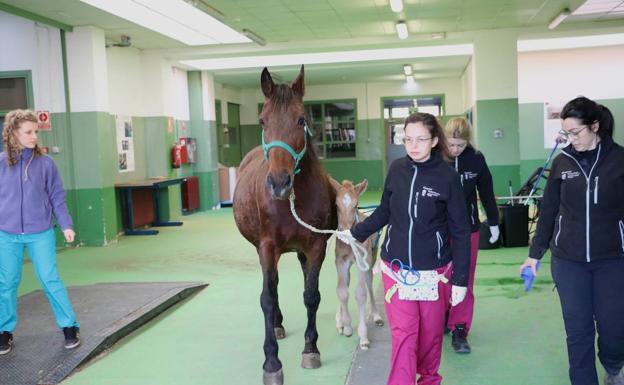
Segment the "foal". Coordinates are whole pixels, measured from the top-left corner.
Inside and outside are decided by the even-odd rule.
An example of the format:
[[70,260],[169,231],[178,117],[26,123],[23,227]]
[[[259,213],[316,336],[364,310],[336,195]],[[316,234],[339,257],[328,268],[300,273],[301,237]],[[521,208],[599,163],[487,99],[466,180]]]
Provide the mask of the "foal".
[[[366,350],[371,346],[368,338],[366,320],[366,307],[367,291],[370,297],[371,316],[377,326],[383,326],[384,323],[376,307],[372,287],[372,269],[376,258],[377,248],[372,245],[377,244],[378,234],[374,234],[362,244],[367,251],[366,262],[370,268],[366,271],[362,271],[358,268],[359,277],[358,286],[356,290],[356,300],[359,312],[358,333],[360,340],[360,348]],[[350,267],[356,261],[350,246],[336,238],[335,261],[338,275],[337,294],[340,302],[336,314],[336,326],[338,333],[350,337],[353,332],[348,305],[350,274]],[[338,226],[339,230],[349,229],[356,223],[364,219],[365,215],[359,211],[357,207],[360,195],[366,190],[368,183],[366,179],[355,186],[351,181],[345,180],[341,184],[332,178],[329,179],[336,194],[336,203],[338,215]]]

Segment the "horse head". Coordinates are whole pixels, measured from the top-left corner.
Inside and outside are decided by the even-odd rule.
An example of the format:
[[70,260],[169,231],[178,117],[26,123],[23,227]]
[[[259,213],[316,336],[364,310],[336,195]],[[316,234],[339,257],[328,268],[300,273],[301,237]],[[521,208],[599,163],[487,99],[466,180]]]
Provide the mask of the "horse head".
[[330,177],[330,183],[336,194],[336,203],[338,215],[338,229],[349,229],[353,226],[357,219],[359,198],[366,189],[369,182],[366,179],[354,186],[350,180],[345,180],[341,183]]
[[287,199],[293,187],[295,174],[299,172],[300,163],[307,150],[311,151],[308,141],[310,137],[310,132],[306,122],[303,100],[304,92],[304,69],[303,64],[298,75],[290,87],[284,84],[275,84],[267,68],[263,69],[261,77],[261,85],[265,100],[260,117],[260,123],[262,127],[262,145],[265,159],[268,163],[268,172],[266,178],[266,185],[273,199]]

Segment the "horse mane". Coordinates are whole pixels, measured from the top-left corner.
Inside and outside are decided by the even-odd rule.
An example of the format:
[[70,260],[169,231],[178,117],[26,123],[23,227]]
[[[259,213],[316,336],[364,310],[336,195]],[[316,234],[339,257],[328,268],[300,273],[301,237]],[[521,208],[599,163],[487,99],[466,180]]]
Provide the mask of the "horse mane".
[[285,84],[280,84],[275,86],[271,95],[270,99],[271,105],[273,109],[279,111],[288,108],[291,104],[296,95],[292,88]]

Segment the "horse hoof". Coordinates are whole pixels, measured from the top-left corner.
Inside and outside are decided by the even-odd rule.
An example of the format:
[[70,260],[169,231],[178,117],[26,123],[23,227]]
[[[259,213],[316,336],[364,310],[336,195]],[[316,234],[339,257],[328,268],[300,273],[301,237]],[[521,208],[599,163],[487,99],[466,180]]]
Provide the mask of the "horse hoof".
[[285,329],[282,327],[275,327],[274,330],[276,337],[276,339],[284,339],[286,336]]
[[302,365],[301,363],[302,368],[311,369],[315,369],[320,367],[321,365],[320,354],[318,353],[303,353],[302,356]]
[[342,334],[347,337],[351,337],[353,333],[353,331],[352,327],[345,326],[343,329],[343,330]]
[[283,385],[283,373],[282,369],[281,369],[276,372],[266,372],[266,370],[263,374],[263,384],[266,385]]
[[370,342],[366,341],[368,342],[360,342],[360,349],[363,350],[368,350],[370,346]]
[[379,327],[384,326],[384,322],[383,319],[377,319],[374,321],[375,325]]

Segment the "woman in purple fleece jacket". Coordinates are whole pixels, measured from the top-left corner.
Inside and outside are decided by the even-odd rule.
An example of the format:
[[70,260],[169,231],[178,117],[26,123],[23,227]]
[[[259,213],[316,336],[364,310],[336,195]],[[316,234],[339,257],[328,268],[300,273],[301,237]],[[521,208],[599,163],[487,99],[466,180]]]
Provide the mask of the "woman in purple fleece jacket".
[[17,289],[21,279],[24,251],[26,247],[34,267],[36,275],[51,305],[58,327],[62,329],[65,337],[65,348],[72,349],[80,344],[78,324],[65,287],[59,276],[56,265],[56,244],[52,218],[54,216],[64,235],[65,240],[70,244],[74,239],[73,224],[65,203],[65,193],[59,173],[52,159],[44,154],[37,145],[38,119],[34,112],[27,110],[13,110],[6,115],[2,136],[5,150],[0,155],[0,355],[9,353],[13,345],[13,334],[17,321],[16,305],[17,301]]

